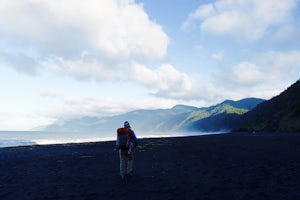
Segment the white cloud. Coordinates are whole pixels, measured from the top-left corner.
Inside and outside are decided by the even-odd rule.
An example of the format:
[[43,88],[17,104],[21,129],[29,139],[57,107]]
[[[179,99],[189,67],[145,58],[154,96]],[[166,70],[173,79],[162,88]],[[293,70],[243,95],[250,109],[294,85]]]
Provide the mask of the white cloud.
[[204,20],[206,18],[211,16],[215,14],[215,9],[213,5],[214,4],[204,4],[206,5],[202,5],[194,12],[189,14],[189,15],[185,22],[183,23],[182,28],[186,29],[190,26],[191,26],[194,20]]
[[[54,119],[49,119],[48,117],[40,116],[35,115],[37,114],[31,113],[27,114],[29,113],[11,112],[13,111],[7,112],[2,112],[1,110],[0,115],[0,126],[1,130],[9,130],[18,131],[30,130],[35,127],[41,126],[42,125],[46,125],[51,123],[54,122]],[[11,136],[7,135],[2,135],[1,139],[5,139],[6,136],[7,138],[8,139],[12,139]],[[17,138],[12,138],[15,139]]]
[[54,73],[70,75],[79,79],[85,79],[94,78],[98,80],[109,79],[115,79],[118,75],[118,71],[120,70],[118,67],[118,63],[116,63],[116,66],[111,63],[110,64],[106,63],[105,64],[105,60],[100,60],[96,58],[89,58],[81,57],[73,59],[63,59],[65,58],[55,56],[50,59],[52,60],[46,60],[42,62],[42,64],[45,68]]
[[37,74],[39,68],[38,61],[34,58],[21,52],[17,52],[12,54],[10,53],[4,52],[0,52],[0,61],[1,65],[8,66],[13,68],[20,72],[27,74]]
[[148,98],[141,101],[133,98],[129,99],[114,99],[106,97],[83,97],[70,96],[63,94],[64,95],[54,97],[61,102],[55,106],[44,108],[38,111],[39,115],[49,119],[66,118],[80,117],[87,116],[93,116],[97,117],[110,116],[127,112],[138,109],[154,109],[161,108],[165,109],[170,108],[176,104],[183,104],[187,101],[161,98]]
[[259,68],[259,67],[254,64],[247,62],[242,62],[233,67],[232,74],[231,78],[233,82],[235,82],[239,84],[245,84],[249,85],[250,84],[254,85],[260,83],[263,79],[264,78],[262,73]]
[[284,52],[279,52],[272,51],[260,54],[254,57],[252,61],[248,61],[240,62],[235,65],[229,69],[224,70],[220,71],[220,73],[216,78],[213,85],[220,85],[226,92],[227,98],[237,99],[237,97],[242,98],[249,96],[254,97],[258,97],[267,99],[277,95],[297,80],[299,79],[300,75],[300,51]]
[[218,35],[226,35],[251,40],[257,40],[264,36],[264,34],[272,29],[272,28],[281,26],[288,22],[292,21],[293,15],[293,10],[297,5],[299,1],[297,0],[287,0],[274,3],[274,0],[267,0],[263,1],[259,0],[241,0],[237,1],[227,0],[220,0],[213,3],[202,5],[194,12],[190,14],[186,21],[184,23],[184,27],[187,27],[196,21],[200,21],[200,25],[201,31],[211,33]]
[[192,81],[188,75],[175,69],[172,65],[168,64],[163,64],[158,69],[152,70],[141,64],[134,63],[131,68],[129,72],[130,79],[157,90],[155,95],[167,97],[172,98],[182,98],[191,91],[192,87]]
[[193,19],[204,19],[211,16],[215,14],[215,9],[213,4],[205,4],[207,5],[203,5],[198,8],[195,12],[190,15],[190,18]]
[[273,77],[274,80],[279,79],[292,80],[294,81],[298,79],[300,75],[300,51],[281,52],[271,51],[270,52],[264,53],[258,56],[258,60],[262,63],[267,72],[266,76]]
[[[4,37],[11,49],[24,49],[25,52],[30,48],[35,49],[36,53],[43,62],[54,63],[56,69],[77,77],[104,77],[102,73],[110,72],[113,64],[119,66],[124,63],[133,61],[137,62],[152,61],[156,61],[162,59],[166,55],[169,39],[160,25],[150,20],[148,16],[141,5],[137,4],[133,1],[117,0],[104,1],[90,0],[85,2],[78,0],[71,1],[67,0],[58,1],[49,1],[27,0],[22,1],[14,0],[2,0],[0,8],[0,35]],[[92,59],[87,60],[80,57],[84,52],[88,52]],[[37,56],[32,54],[31,57]],[[60,64],[57,65],[58,59]],[[10,52],[13,57],[14,54]]]

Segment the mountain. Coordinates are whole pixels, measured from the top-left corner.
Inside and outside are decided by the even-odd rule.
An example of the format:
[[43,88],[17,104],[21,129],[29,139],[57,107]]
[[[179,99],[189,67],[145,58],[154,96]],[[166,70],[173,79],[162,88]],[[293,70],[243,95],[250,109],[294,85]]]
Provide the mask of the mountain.
[[283,132],[300,132],[300,79],[279,95],[267,101],[255,98],[248,98],[237,101],[230,100],[226,100],[219,104],[208,107],[199,108],[191,106],[181,105],[177,105],[170,109],[138,110],[133,111],[119,115],[104,117],[84,117],[69,119],[59,119],[54,123],[43,129],[47,131],[64,131],[71,132],[75,131],[84,132],[115,132],[115,129],[122,126],[124,121],[129,121],[133,125],[134,129],[143,132],[147,132],[194,131],[217,131],[228,130],[243,131]]
[[183,120],[185,119],[188,114],[197,108],[192,106],[178,105],[170,109],[141,110],[137,110],[129,112],[124,114],[108,117],[88,117],[76,118],[67,120],[59,119],[54,123],[48,126],[45,130],[48,131],[63,131],[92,132],[96,131],[107,132],[115,131],[116,128],[123,126],[123,121],[128,121],[134,125],[135,130],[146,131],[173,131],[177,129],[177,125]]
[[300,132],[300,79],[298,81],[285,90],[280,95],[276,96],[271,99],[260,104],[255,108],[249,112],[242,116],[243,125],[237,130],[241,131],[274,132]]
[[234,119],[248,111],[264,100],[253,98],[248,98],[238,101],[227,100],[219,104],[209,107],[203,108],[199,108],[191,106],[181,105],[177,105],[172,108],[168,109],[142,110],[136,110],[124,114],[108,117],[85,117],[69,119],[60,119],[43,130],[50,131],[85,132],[115,132],[115,128],[122,126],[124,121],[128,121],[133,125],[135,130],[146,132],[159,132],[182,131],[190,130],[217,131],[231,128]]
[[263,99],[253,98],[247,98],[238,101],[228,100],[214,106],[209,107],[205,108],[200,108],[194,111],[182,122],[184,129],[189,130],[198,131],[196,130],[207,131],[211,131],[230,130],[238,124],[241,115],[242,115],[255,107],[255,106],[264,101]]
[[266,100],[263,99],[255,98],[246,98],[238,101],[226,100],[220,104],[218,105],[229,105],[233,107],[243,109],[250,110],[254,108],[258,104]]

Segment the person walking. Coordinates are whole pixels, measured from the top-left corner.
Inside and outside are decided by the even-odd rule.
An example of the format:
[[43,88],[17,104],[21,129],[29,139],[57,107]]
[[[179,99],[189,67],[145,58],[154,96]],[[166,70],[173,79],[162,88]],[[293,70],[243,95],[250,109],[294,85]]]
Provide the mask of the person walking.
[[120,128],[117,129],[117,133],[116,148],[117,148],[119,152],[120,162],[120,175],[123,180],[126,176],[132,176],[133,174],[133,152],[134,148],[136,148],[138,144],[138,141],[134,132],[131,128],[131,127],[128,121],[124,121],[124,127]]

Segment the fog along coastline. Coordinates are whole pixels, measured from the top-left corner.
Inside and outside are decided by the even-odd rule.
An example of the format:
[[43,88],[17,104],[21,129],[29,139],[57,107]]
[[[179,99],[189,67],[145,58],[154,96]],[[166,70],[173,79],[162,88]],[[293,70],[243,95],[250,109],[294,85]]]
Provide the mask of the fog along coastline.
[[[36,131],[0,131],[0,148],[11,147],[26,146],[41,145],[64,144],[87,143],[95,142],[112,141],[116,141],[116,132],[106,133],[107,134],[92,132],[94,133],[81,132],[83,133],[75,132],[58,132]],[[137,135],[139,139],[148,138],[159,138],[178,137],[195,136],[215,134],[221,134],[227,132],[174,132],[166,133],[168,132],[161,133],[157,132],[149,133],[141,132],[137,131]]]

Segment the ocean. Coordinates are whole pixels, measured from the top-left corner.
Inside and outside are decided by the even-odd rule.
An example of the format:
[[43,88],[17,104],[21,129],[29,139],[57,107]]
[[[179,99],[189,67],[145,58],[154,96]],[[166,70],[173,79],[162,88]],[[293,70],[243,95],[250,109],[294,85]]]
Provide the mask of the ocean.
[[85,132],[86,133],[74,132],[55,132],[35,131],[0,131],[0,148],[7,147],[23,146],[38,145],[56,144],[75,143],[94,142],[115,140],[115,136],[112,134],[89,133]]
[[[56,132],[34,131],[0,131],[0,148],[9,147],[25,146],[38,145],[59,144],[76,143],[97,142],[104,141],[113,141],[117,138],[115,133],[100,133],[92,132],[94,133],[82,132]],[[217,134],[221,132],[206,133],[208,132],[188,132],[158,133],[160,132],[152,133],[146,133],[140,134],[139,132],[135,132],[138,138],[146,138],[169,137],[179,137],[200,135]]]

